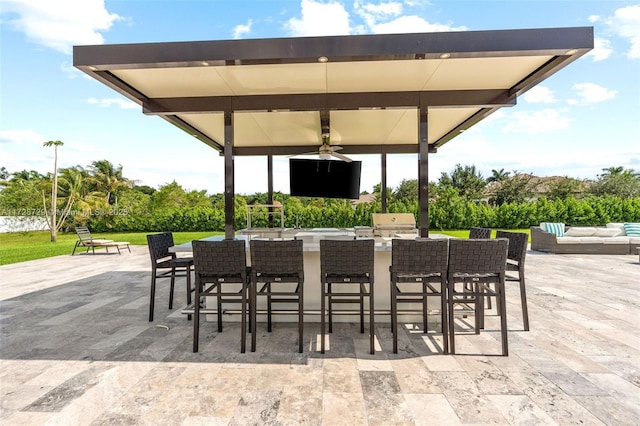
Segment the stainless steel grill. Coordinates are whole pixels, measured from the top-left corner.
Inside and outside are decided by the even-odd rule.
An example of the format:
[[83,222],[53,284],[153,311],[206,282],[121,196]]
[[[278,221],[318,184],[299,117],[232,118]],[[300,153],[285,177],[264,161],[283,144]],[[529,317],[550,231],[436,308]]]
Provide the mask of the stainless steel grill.
[[374,237],[395,237],[411,235],[418,236],[418,232],[414,215],[410,213],[374,213],[372,217]]

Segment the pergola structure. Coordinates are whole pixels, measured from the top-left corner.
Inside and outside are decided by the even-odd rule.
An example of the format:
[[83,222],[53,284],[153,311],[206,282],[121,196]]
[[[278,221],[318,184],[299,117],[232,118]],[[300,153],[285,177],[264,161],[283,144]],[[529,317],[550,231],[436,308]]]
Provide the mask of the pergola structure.
[[140,105],[146,115],[158,115],[204,142],[224,156],[225,174],[225,238],[234,238],[234,155],[265,155],[268,159],[268,192],[271,200],[273,192],[273,156],[298,154],[317,150],[328,133],[331,144],[343,146],[342,154],[381,154],[382,168],[383,210],[386,197],[386,154],[418,153],[420,219],[420,236],[428,237],[428,155],[499,108],[515,105],[517,97],[591,50],[594,44],[593,27],[561,28],[262,39],[74,46],[74,66]]

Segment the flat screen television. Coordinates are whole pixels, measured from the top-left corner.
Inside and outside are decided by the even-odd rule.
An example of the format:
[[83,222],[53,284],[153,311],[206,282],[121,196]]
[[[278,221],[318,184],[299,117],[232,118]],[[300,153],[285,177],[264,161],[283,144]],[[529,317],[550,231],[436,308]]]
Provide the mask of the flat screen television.
[[314,159],[297,159],[293,158],[289,160],[290,184],[290,195],[296,196],[355,199],[359,198],[361,175],[361,161],[346,162],[346,161]]

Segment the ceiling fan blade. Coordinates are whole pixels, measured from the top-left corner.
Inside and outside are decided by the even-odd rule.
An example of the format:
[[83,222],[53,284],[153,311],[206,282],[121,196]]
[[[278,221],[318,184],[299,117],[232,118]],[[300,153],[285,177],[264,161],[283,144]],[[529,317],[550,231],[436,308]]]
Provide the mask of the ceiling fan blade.
[[301,153],[288,155],[287,158],[298,156],[307,155],[318,155],[318,151],[310,151],[312,152]]
[[352,162],[352,159],[344,155],[339,153],[333,152],[331,155],[337,158],[346,162]]
[[341,150],[344,148],[341,146],[332,146],[334,145],[330,146],[330,148],[334,151]]

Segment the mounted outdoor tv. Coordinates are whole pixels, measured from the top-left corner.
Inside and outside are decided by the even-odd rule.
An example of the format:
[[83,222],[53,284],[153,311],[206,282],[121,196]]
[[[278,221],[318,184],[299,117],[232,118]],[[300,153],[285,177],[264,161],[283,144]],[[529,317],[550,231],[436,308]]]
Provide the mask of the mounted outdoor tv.
[[348,162],[344,161],[315,159],[293,159],[289,159],[290,182],[290,195],[295,196],[355,199],[359,198],[361,174],[361,161]]

